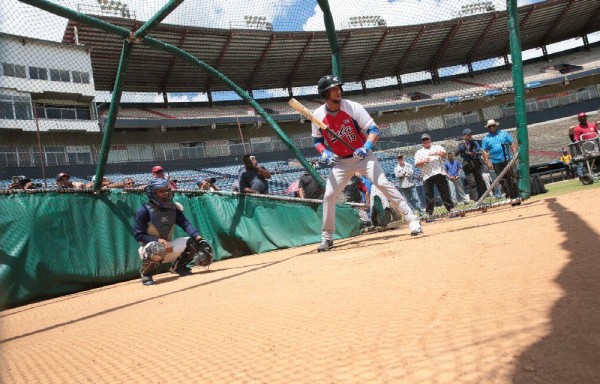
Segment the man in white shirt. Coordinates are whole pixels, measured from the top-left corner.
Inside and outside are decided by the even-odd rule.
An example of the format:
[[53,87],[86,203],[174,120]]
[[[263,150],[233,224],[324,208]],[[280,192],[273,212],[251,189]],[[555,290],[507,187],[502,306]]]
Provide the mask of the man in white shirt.
[[443,147],[439,145],[433,145],[430,136],[426,133],[422,135],[422,148],[415,153],[415,166],[419,167],[423,176],[423,185],[426,197],[426,213],[431,216],[434,209],[434,187],[436,187],[440,195],[444,205],[449,212],[454,208],[444,170],[443,161],[447,154]]
[[412,165],[404,160],[404,156],[400,153],[397,157],[398,164],[395,167],[394,172],[399,181],[399,187],[401,192],[413,210],[419,212],[419,214],[423,214],[422,205],[415,187],[414,178],[414,169]]

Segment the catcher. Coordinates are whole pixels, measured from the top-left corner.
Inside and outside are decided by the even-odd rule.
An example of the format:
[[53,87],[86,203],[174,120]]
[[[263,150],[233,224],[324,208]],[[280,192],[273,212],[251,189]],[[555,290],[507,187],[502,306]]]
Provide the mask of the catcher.
[[[208,243],[185,217],[183,213],[183,208],[180,204],[171,202],[171,190],[168,180],[158,178],[152,180],[146,188],[146,193],[150,201],[142,205],[136,212],[133,231],[136,239],[140,244],[139,255],[142,260],[140,272],[142,285],[153,285],[154,281],[152,277],[155,269],[159,264],[173,262],[169,271],[183,277],[192,274],[191,269],[188,265],[193,262],[198,265],[208,267],[212,261],[213,256],[212,249]],[[192,237],[182,237],[171,240],[175,224],[185,230]]]

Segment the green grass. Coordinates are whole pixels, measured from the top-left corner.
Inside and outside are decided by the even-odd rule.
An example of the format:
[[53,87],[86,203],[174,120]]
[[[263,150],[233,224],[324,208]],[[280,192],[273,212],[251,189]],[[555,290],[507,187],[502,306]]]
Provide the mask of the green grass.
[[600,181],[596,181],[590,185],[584,185],[577,179],[570,180],[564,181],[548,184],[546,184],[545,187],[549,192],[531,197],[530,201],[534,201],[547,198],[584,190],[600,188]]

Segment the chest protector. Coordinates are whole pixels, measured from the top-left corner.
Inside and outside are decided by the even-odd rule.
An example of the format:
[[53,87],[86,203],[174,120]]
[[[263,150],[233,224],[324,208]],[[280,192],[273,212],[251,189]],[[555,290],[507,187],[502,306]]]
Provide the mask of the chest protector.
[[147,232],[150,235],[169,241],[171,241],[172,234],[174,229],[176,218],[176,209],[162,209],[155,206],[154,204],[147,203],[143,205],[148,209],[150,216],[150,221],[148,225]]

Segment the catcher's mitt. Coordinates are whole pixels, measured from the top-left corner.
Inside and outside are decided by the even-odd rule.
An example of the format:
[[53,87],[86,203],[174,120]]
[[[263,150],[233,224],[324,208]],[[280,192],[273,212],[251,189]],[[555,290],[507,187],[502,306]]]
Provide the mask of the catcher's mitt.
[[209,244],[206,240],[203,239],[199,241],[195,241],[193,245],[191,243],[190,246],[194,248],[195,253],[192,263],[196,265],[204,267],[208,267],[212,263],[213,257],[213,253],[212,249]]

